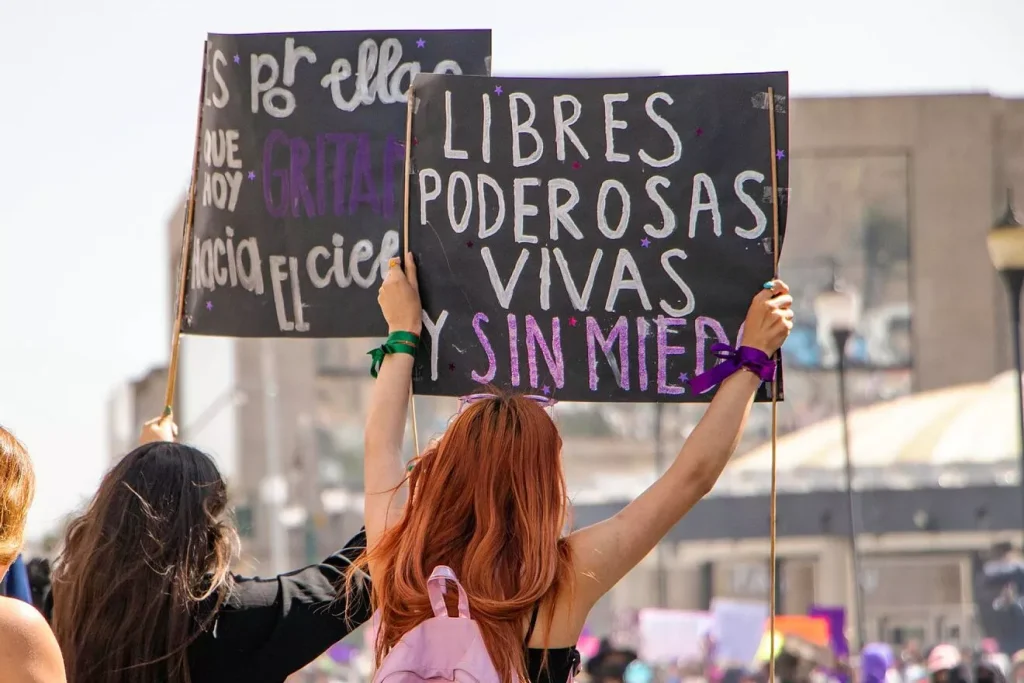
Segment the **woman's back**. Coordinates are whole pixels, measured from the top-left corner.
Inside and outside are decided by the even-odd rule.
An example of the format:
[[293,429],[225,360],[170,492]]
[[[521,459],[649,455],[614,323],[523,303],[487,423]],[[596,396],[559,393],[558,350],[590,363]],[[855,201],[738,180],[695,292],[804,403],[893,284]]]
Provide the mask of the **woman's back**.
[[[404,506],[404,514],[378,537],[377,546],[362,562],[374,578],[374,590],[382,613],[380,653],[433,613],[425,588],[433,568],[442,565],[453,569],[472,602],[472,612],[499,673],[506,678],[514,671],[524,678],[528,675],[523,639],[535,609],[564,596],[574,580],[571,542],[561,535],[568,521],[568,501],[559,459],[561,443],[557,430],[542,408],[530,400],[511,397],[504,401],[488,400],[469,405],[438,442],[416,459],[408,474],[411,494]],[[539,619],[536,630],[547,646],[574,646],[575,639],[549,640],[550,619]],[[380,529],[378,516],[367,512],[367,536]],[[376,449],[368,428],[368,454]],[[486,456],[477,450],[488,443]],[[375,484],[368,481],[367,490],[375,490]]]

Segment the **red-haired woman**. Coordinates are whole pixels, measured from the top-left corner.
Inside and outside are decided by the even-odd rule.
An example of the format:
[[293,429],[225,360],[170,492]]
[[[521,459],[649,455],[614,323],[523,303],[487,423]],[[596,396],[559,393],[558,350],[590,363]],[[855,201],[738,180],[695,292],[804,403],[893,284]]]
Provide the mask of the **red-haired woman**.
[[754,296],[744,325],[744,364],[723,382],[705,414],[662,477],[611,519],[565,535],[569,508],[560,454],[562,442],[556,426],[539,399],[522,396],[479,395],[467,398],[441,439],[406,467],[400,455],[405,426],[415,343],[421,331],[421,308],[413,259],[407,256],[404,273],[394,258],[378,299],[392,334],[374,387],[365,432],[365,520],[369,550],[356,564],[367,566],[373,579],[372,599],[380,617],[376,651],[378,664],[403,635],[433,615],[425,584],[434,566],[452,567],[469,597],[469,605],[502,683],[521,681],[562,683],[572,676],[579,661],[575,645],[592,606],[657,545],[664,535],[713,487],[737,445],[758,386],[773,371],[769,358],[779,349],[792,327],[791,299],[786,284],[775,280]]

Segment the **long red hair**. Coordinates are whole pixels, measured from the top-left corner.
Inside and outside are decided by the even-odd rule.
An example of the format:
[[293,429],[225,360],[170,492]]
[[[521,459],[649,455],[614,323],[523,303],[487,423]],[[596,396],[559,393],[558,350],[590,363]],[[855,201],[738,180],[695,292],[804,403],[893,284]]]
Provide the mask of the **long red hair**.
[[349,574],[350,586],[358,570],[367,570],[372,563],[372,601],[380,616],[375,648],[377,665],[406,632],[433,615],[425,584],[435,565],[446,565],[454,569],[468,596],[472,618],[478,623],[492,659],[504,683],[527,679],[523,639],[525,623],[538,602],[552,603],[563,589],[571,590],[572,556],[563,532],[568,524],[569,505],[560,456],[562,442],[554,423],[542,406],[523,396],[497,395],[473,403],[455,417],[442,437],[412,462],[408,476],[409,497],[402,515],[367,554],[360,557]]

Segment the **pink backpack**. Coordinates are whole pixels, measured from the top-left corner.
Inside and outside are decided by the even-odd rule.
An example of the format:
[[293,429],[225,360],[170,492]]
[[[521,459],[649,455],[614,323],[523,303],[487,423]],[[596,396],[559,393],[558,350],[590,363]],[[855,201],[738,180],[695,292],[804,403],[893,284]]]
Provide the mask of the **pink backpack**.
[[[417,683],[446,681],[460,683],[499,683],[500,679],[483,639],[477,623],[471,619],[467,596],[452,569],[446,566],[436,566],[427,582],[427,589],[434,616],[415,627],[403,636],[384,659],[373,677],[373,683]],[[458,588],[458,617],[450,617],[444,598],[449,580]]]

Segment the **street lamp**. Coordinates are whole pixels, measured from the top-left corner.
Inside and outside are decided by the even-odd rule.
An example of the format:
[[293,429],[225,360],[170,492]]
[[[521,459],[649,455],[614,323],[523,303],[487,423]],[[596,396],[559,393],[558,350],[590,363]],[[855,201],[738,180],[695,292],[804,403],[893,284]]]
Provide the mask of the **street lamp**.
[[[987,237],[987,242],[990,258],[995,268],[999,272],[1007,291],[1010,308],[1010,322],[1015,374],[1015,382],[1018,407],[1019,434],[1024,445],[1024,395],[1021,382],[1022,370],[1021,343],[1021,299],[1024,282],[1024,228],[1014,211],[1011,193],[1008,189],[1005,211],[995,222]],[[1022,534],[1024,534],[1024,446],[1019,454],[1021,461],[1021,470],[1020,485],[1022,492]]]
[[865,645],[862,577],[860,557],[858,549],[857,528],[858,517],[855,513],[853,486],[853,468],[851,455],[846,387],[846,347],[849,340],[857,329],[860,313],[860,301],[855,292],[841,284],[837,277],[837,268],[833,263],[831,285],[817,296],[814,305],[818,325],[831,330],[837,360],[836,365],[838,384],[838,392],[845,465],[845,485],[849,515],[848,544],[852,567],[854,590],[854,620],[856,624],[856,641],[851,649],[855,652]]

